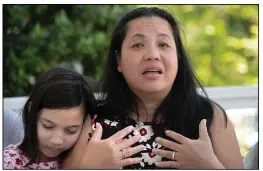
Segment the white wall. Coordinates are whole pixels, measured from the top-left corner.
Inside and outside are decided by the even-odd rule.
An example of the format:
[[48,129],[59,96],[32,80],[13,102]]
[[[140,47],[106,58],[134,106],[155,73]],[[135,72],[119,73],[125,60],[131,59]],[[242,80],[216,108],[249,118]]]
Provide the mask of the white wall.
[[[213,100],[219,104],[225,109],[231,109],[236,108],[234,109],[243,108],[258,108],[258,85],[253,85],[251,86],[235,86],[215,87],[206,87],[205,89],[209,97]],[[14,97],[10,98],[4,98],[4,107],[5,107],[12,110],[16,112],[20,112],[23,106],[27,99],[27,97]]]

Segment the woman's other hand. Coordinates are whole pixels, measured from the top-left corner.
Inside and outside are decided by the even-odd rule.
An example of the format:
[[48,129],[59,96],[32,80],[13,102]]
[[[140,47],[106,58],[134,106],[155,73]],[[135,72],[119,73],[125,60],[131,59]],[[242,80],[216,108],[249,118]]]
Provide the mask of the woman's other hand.
[[153,149],[153,153],[172,160],[168,161],[163,161],[155,163],[159,167],[173,168],[186,169],[221,169],[225,167],[221,164],[214,153],[210,137],[209,136],[206,125],[206,120],[204,119],[200,122],[199,129],[199,139],[195,140],[190,139],[172,131],[166,131],[166,135],[177,141],[178,143],[161,138],[160,137],[156,138],[156,142],[171,150]]

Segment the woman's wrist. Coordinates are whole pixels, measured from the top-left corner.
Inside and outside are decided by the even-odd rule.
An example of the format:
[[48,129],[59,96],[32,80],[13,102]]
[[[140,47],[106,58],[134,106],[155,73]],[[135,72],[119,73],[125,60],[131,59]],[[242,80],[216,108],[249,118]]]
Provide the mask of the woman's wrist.
[[210,164],[211,168],[209,169],[226,169],[219,160],[218,160],[216,156],[215,156],[214,160],[210,160],[211,162]]

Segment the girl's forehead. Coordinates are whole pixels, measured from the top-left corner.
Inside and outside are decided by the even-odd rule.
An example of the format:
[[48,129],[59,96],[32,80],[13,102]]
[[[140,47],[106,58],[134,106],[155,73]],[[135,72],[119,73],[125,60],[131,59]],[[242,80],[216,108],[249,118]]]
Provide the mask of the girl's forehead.
[[84,115],[84,111],[81,106],[76,106],[78,107],[74,107],[67,109],[49,109],[45,108],[40,111],[40,119],[47,120],[52,122],[56,124],[67,125],[71,125],[75,123],[78,124],[81,120],[81,123]]

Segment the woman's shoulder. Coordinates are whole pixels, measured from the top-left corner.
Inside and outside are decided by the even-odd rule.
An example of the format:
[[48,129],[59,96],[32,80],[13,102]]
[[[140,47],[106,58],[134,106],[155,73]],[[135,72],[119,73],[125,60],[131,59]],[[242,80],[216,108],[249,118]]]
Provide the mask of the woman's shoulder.
[[200,96],[199,99],[200,99],[200,103],[202,107],[202,112],[204,116],[202,117],[208,119],[210,122],[211,127],[221,128],[225,128],[228,121],[227,115],[225,111],[222,106],[211,99],[208,98],[203,96]]

